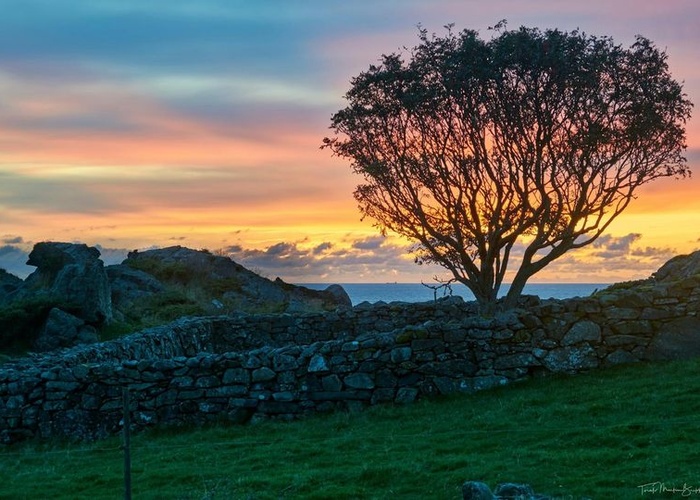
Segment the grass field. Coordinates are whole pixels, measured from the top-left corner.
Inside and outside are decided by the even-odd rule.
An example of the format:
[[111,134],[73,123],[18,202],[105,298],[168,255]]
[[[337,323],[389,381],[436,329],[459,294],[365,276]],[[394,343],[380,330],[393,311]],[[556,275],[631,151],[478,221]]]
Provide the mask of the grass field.
[[[293,423],[267,422],[253,425],[155,431],[132,436],[132,482],[134,499],[341,499],[346,498],[461,499],[461,483],[466,480],[481,480],[493,487],[500,481],[529,482],[537,492],[563,498],[589,497],[599,499],[700,497],[697,490],[654,493],[639,486],[662,481],[667,489],[700,486],[700,361],[621,366],[571,377],[551,376],[480,393],[420,402],[405,407],[378,407],[356,414],[341,413],[307,418]],[[89,444],[27,443],[0,449],[0,498],[5,499],[114,499],[123,498],[123,455],[119,438]]]

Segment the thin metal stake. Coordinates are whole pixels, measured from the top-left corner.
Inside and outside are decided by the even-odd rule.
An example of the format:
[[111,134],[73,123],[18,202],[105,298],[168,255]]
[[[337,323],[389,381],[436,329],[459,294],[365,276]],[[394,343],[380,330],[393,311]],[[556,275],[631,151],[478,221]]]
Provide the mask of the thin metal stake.
[[124,500],[131,500],[131,466],[130,443],[130,404],[129,393],[127,387],[123,387],[123,420],[124,424],[123,429],[124,468]]

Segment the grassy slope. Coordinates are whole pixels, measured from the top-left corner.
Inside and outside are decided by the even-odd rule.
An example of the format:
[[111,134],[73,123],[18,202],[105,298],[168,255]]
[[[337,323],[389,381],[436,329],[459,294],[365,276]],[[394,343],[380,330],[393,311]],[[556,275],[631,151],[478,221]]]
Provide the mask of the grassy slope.
[[[377,407],[361,413],[311,417],[294,423],[270,422],[243,427],[223,426],[199,430],[159,431],[132,436],[133,498],[203,499],[208,498],[278,499],[283,498],[461,498],[460,485],[466,479],[482,480],[494,487],[497,482],[513,481],[530,483],[538,492],[570,498],[586,495],[596,499],[641,498],[640,484],[663,480],[668,487],[686,484],[700,487],[700,361],[626,366],[570,377],[548,377],[477,394],[421,402],[407,407]],[[90,444],[32,443],[0,449],[0,498],[91,498],[123,498],[122,457],[118,438]],[[681,493],[645,496],[649,498],[679,498]]]

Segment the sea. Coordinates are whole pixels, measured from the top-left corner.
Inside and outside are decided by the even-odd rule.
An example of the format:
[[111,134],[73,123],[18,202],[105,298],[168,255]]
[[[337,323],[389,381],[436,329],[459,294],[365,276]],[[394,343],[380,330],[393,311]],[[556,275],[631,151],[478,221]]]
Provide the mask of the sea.
[[[353,305],[357,305],[363,302],[375,303],[381,301],[389,303],[394,301],[407,302],[422,302],[434,300],[450,295],[445,289],[434,290],[420,283],[339,283],[349,295]],[[609,286],[609,283],[535,283],[526,285],[523,293],[529,295],[536,295],[543,299],[551,298],[560,299],[588,296]],[[460,296],[466,301],[475,300],[473,295],[463,284],[451,284],[451,291],[451,295]],[[322,290],[328,287],[329,283],[299,283],[299,285],[316,290]],[[506,295],[509,285],[503,285],[500,292],[500,296]]]

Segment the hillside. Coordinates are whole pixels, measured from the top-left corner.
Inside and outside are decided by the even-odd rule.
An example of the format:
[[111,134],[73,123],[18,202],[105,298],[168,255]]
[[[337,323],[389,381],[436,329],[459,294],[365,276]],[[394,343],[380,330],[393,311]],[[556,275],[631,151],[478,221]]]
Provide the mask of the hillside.
[[167,323],[183,316],[222,315],[233,313],[290,313],[333,310],[339,307],[351,307],[350,299],[340,286],[334,285],[322,292],[286,283],[279,279],[272,281],[249,270],[226,257],[178,246],[141,252],[134,251],[119,265],[103,266],[98,249],[81,244],[47,242],[36,244],[27,263],[38,268],[24,280],[0,270],[0,352],[16,354],[28,351],[41,352],[108,339],[144,328]]

